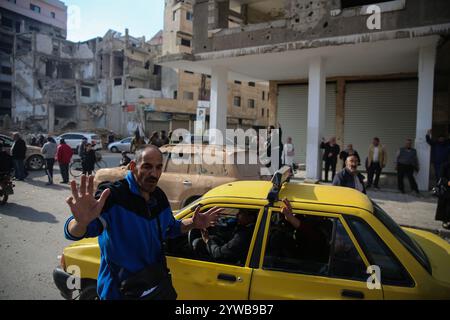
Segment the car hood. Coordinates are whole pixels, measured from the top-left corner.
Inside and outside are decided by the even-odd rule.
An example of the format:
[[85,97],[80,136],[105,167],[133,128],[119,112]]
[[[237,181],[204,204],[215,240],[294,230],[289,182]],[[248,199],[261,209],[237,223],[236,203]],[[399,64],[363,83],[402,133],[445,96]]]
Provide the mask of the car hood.
[[430,232],[416,229],[408,228],[403,228],[420,246],[423,250],[427,256],[430,262],[432,269],[432,275],[436,280],[450,284],[450,244],[440,237]]
[[40,147],[32,146],[27,145],[27,149],[28,151],[32,151],[36,153],[41,153],[41,149]]

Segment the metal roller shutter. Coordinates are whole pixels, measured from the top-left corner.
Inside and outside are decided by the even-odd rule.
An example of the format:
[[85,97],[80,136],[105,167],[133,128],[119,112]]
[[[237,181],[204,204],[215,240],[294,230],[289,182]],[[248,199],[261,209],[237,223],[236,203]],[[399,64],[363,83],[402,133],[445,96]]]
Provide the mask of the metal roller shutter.
[[190,121],[188,120],[172,120],[172,131],[174,131],[178,129],[184,129],[188,131],[189,133],[190,129]]
[[[292,137],[296,152],[296,157],[295,161],[298,163],[306,163],[307,120],[308,98],[308,85],[280,85],[278,88],[278,120],[283,130],[283,141],[285,142],[288,136]],[[326,137],[334,136],[336,131],[336,83],[327,83],[326,94],[326,116],[325,133]]]
[[417,91],[418,85],[417,80],[401,80],[397,81],[361,82],[348,83],[346,87],[344,139],[345,144],[353,143],[354,147],[360,154],[363,164],[368,154],[368,148],[372,140],[376,136],[380,138],[382,144],[386,147],[388,155],[388,164],[384,172],[395,172],[394,158],[399,147],[403,146],[407,138],[415,139],[417,106]]
[[147,121],[146,126],[146,127],[151,137],[152,132],[156,131],[160,133],[162,131],[160,130],[165,130],[167,134],[168,131],[169,133],[170,122],[166,121]]

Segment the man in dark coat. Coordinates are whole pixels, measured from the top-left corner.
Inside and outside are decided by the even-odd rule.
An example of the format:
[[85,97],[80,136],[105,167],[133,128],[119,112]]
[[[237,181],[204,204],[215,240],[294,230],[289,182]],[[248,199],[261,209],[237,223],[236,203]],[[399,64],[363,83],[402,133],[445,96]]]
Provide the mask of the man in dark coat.
[[23,181],[24,181],[25,177],[26,177],[25,164],[26,153],[27,149],[25,141],[23,140],[19,134],[20,133],[14,133],[13,137],[14,141],[14,143],[11,149],[11,154],[13,161],[15,172],[15,176],[16,180]]
[[432,139],[432,132],[433,131],[429,130],[426,136],[426,141],[431,147],[432,156],[432,160],[434,167],[436,178],[438,181],[440,177],[441,168],[443,164],[447,162],[447,159],[450,153],[450,140],[441,135],[436,139]]
[[364,182],[365,177],[360,173],[358,171],[358,159],[355,154],[347,157],[346,162],[346,167],[338,174],[337,174],[333,180],[333,186],[339,186],[346,187],[355,189],[365,194],[366,190]]
[[337,145],[336,139],[337,138],[333,137],[327,142],[326,143],[324,138],[322,141],[320,148],[325,150],[323,157],[323,161],[325,162],[325,182],[328,182],[329,171],[331,168],[332,174],[332,180],[334,179],[336,172],[337,159],[340,153],[340,149],[339,145]]

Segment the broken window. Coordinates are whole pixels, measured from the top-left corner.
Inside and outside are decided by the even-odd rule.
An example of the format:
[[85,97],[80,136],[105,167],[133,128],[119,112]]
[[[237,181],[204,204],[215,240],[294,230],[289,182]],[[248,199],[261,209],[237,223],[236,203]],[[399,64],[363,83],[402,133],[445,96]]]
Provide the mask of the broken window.
[[21,31],[21,24],[20,22],[16,22],[15,25],[15,31],[16,33],[20,33]]
[[240,81],[234,81],[235,84],[240,85],[243,83]]
[[39,6],[32,4],[30,4],[30,10],[31,10],[37,13],[41,13],[41,8]]
[[153,71],[153,75],[161,75],[161,66],[159,65],[154,65]]
[[11,67],[6,66],[2,66],[1,69],[1,73],[7,75],[12,75],[12,71]]
[[191,47],[191,41],[187,39],[181,38],[180,44],[183,46],[190,47]]
[[58,65],[58,76],[56,76],[60,79],[70,79],[74,78],[73,71],[73,70],[70,64],[66,63],[65,63]]
[[255,82],[250,82],[249,81],[248,86],[253,87],[257,86],[256,85]]
[[122,78],[117,78],[115,79],[114,80],[114,84],[115,86],[119,86],[122,85]]
[[87,87],[82,87],[81,89],[81,93],[82,97],[90,97],[91,95],[91,89]]
[[144,66],[145,69],[148,70],[150,69],[150,61],[146,61],[145,65]]
[[55,12],[51,12],[51,16],[54,20],[56,17],[56,16]]
[[6,91],[1,91],[1,98],[4,99],[9,99],[7,100],[11,99],[11,91],[5,90]]
[[55,65],[53,61],[47,61],[46,64],[46,77],[54,78],[53,77],[55,69]]
[[12,28],[13,26],[13,22],[12,20],[5,17],[2,17],[1,21],[1,25],[4,27]]
[[115,56],[114,59],[113,76],[121,76],[123,75],[124,63],[124,58],[121,56]]
[[173,94],[173,99],[175,99],[175,101],[178,97],[178,91],[175,90]]

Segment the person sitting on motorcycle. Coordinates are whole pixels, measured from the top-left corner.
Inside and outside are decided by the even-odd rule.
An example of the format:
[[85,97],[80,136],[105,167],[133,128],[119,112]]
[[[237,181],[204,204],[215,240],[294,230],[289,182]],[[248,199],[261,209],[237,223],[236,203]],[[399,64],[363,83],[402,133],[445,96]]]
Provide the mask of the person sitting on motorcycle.
[[11,155],[7,152],[3,150],[3,146],[4,145],[0,144],[0,174],[6,174],[4,173],[10,174],[13,169],[13,163]]
[[122,158],[120,162],[120,165],[121,167],[124,166],[126,167],[131,162],[131,158],[128,157],[128,153],[130,152],[124,151],[122,153]]

